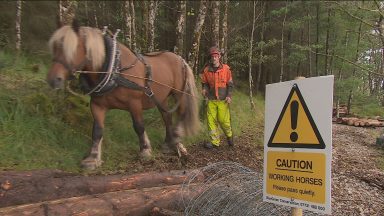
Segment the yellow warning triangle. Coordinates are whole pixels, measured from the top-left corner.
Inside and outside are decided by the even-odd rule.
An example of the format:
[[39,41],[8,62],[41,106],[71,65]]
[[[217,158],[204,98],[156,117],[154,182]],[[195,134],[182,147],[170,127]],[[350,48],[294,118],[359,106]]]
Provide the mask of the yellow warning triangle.
[[268,147],[296,148],[325,149],[325,144],[310,113],[304,100],[297,85],[298,84],[294,84],[281,112],[278,120],[275,126],[268,143]]

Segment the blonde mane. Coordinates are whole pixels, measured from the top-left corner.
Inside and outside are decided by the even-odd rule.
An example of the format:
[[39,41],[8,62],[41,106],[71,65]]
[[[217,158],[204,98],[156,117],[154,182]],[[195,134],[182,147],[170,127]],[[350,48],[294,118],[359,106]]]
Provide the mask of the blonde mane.
[[88,27],[80,27],[79,31],[79,35],[75,33],[71,26],[64,26],[59,29],[55,31],[49,41],[49,49],[53,55],[55,48],[60,48],[62,51],[66,61],[71,64],[73,62],[76,52],[79,41],[78,35],[82,37],[85,42],[86,55],[87,59],[91,61],[93,70],[99,70],[104,62],[105,56],[105,47],[104,42],[101,31],[99,29]]

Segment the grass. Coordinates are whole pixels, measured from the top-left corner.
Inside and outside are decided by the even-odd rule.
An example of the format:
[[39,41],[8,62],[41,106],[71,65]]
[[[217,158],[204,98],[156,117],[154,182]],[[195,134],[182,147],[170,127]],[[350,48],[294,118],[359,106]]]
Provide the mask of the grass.
[[[91,135],[92,119],[89,109],[89,97],[75,97],[64,91],[52,91],[45,82],[47,67],[43,61],[20,55],[16,58],[11,54],[0,51],[0,170],[27,170],[47,168],[59,169],[72,172],[81,172],[80,162],[89,153],[91,142]],[[103,148],[103,162],[102,171],[111,172],[123,168],[130,161],[137,160],[139,150],[138,139],[133,129],[130,115],[127,111],[112,110],[107,114],[105,126]],[[251,110],[248,96],[239,90],[235,90],[231,108],[233,129],[236,137],[248,131],[254,136],[257,144],[262,145],[264,103],[261,97],[255,98],[256,104],[256,110]],[[145,126],[153,148],[154,154],[158,154],[165,135],[165,130],[159,112],[155,109],[145,111]],[[200,143],[208,139],[205,120],[202,119],[203,126],[200,134],[188,138],[183,142],[186,146],[196,143]]]

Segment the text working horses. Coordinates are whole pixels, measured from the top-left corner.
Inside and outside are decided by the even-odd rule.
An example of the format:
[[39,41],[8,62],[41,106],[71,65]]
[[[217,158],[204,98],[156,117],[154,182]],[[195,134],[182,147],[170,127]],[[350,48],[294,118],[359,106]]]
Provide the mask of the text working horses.
[[[92,146],[90,154],[82,163],[85,168],[93,169],[101,164],[101,149],[105,116],[107,111],[111,109],[120,109],[129,111],[132,117],[133,127],[139,138],[141,157],[147,159],[151,157],[151,145],[146,133],[143,122],[143,110],[155,107],[159,109],[165,124],[166,132],[165,141],[162,145],[163,152],[171,150],[179,153],[179,156],[186,156],[187,152],[181,143],[181,136],[195,134],[198,130],[199,125],[196,87],[193,73],[190,68],[182,58],[170,52],[164,52],[149,56],[143,56],[135,53],[116,41],[116,34],[112,37],[105,35],[101,30],[89,27],[80,27],[75,24],[71,26],[64,26],[55,31],[49,42],[50,48],[54,58],[47,76],[48,83],[54,88],[63,88],[65,81],[77,72],[81,73],[80,78],[84,88],[91,97],[90,107],[94,119],[92,137]],[[170,96],[174,97],[177,120],[173,125],[172,113],[169,109],[168,100]]]

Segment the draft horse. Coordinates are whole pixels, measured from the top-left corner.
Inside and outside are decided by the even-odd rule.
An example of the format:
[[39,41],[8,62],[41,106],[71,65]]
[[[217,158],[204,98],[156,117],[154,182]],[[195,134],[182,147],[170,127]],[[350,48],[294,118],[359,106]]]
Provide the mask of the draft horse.
[[[152,153],[151,145],[144,127],[143,116],[143,110],[157,107],[161,114],[166,128],[165,141],[161,147],[164,152],[178,152],[180,156],[186,156],[187,152],[181,142],[181,138],[186,135],[192,135],[197,132],[200,124],[198,118],[197,91],[193,72],[186,62],[179,56],[170,52],[162,52],[149,55],[137,54],[116,40],[117,33],[113,35],[109,35],[97,28],[82,27],[74,23],[71,25],[63,26],[55,31],[49,41],[50,50],[53,56],[52,64],[47,75],[47,80],[51,87],[55,89],[65,87],[65,82],[77,73],[82,73],[79,77],[84,90],[91,96],[90,108],[93,117],[92,144],[90,154],[82,162],[83,168],[94,169],[102,164],[101,150],[105,117],[107,111],[111,109],[118,109],[130,111],[134,129],[139,138],[140,156],[145,159],[150,158]],[[170,98],[175,99],[171,109]],[[177,114],[174,122],[173,113]]]

